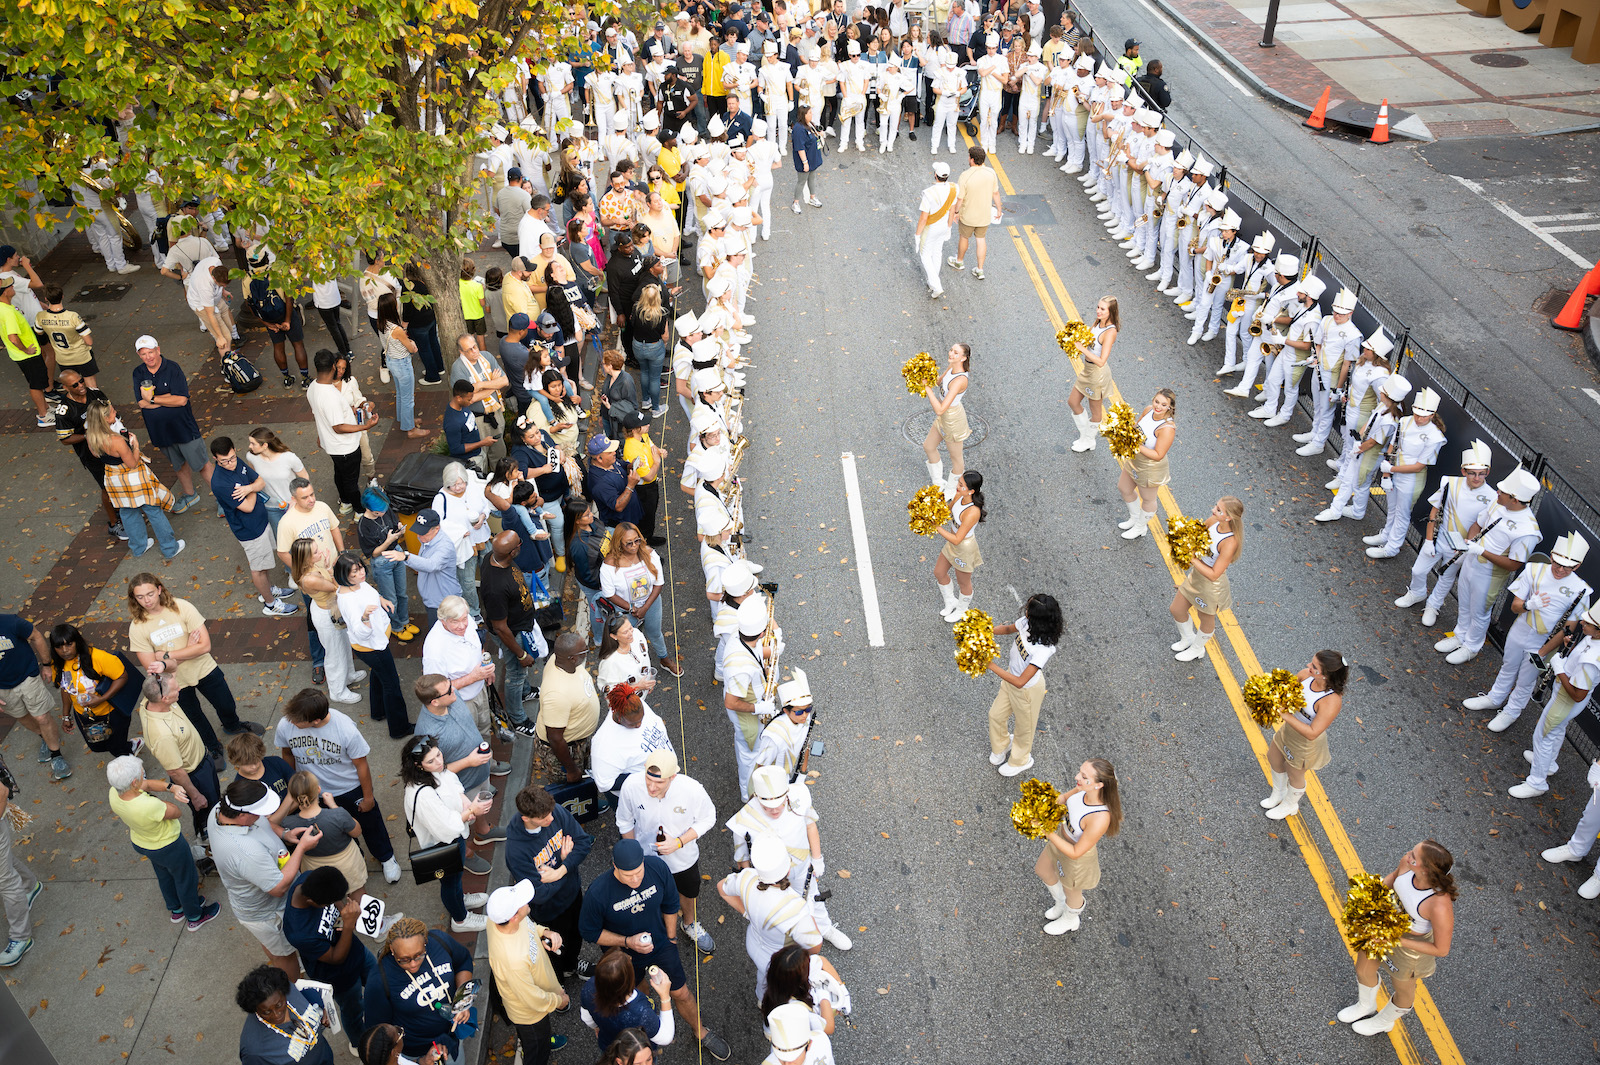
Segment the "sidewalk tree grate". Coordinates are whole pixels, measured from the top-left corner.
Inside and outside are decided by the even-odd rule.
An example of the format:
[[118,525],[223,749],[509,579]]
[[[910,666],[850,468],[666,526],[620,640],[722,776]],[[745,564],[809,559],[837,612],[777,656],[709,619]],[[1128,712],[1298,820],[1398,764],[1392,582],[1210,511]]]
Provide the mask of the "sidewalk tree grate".
[[[920,448],[934,420],[932,408],[924,408],[907,419],[902,425],[902,433],[907,441]],[[968,408],[967,413],[970,435],[963,445],[963,452],[971,451],[982,443],[987,435],[987,422]]]
[[80,290],[72,297],[71,302],[76,303],[99,302],[116,302],[124,298],[131,290],[131,285],[123,283],[106,283],[102,284],[87,286]]
[[1469,57],[1471,62],[1477,65],[1494,68],[1516,68],[1529,65],[1529,61],[1525,56],[1503,52],[1488,52],[1473,55]]

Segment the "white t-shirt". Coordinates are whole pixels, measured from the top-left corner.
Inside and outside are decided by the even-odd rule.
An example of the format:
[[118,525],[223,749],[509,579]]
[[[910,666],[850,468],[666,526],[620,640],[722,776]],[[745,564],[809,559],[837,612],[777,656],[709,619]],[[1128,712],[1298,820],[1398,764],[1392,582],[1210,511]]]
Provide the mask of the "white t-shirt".
[[26,274],[15,271],[2,271],[0,276],[13,278],[14,297],[12,301],[14,308],[23,314],[30,326],[36,326],[36,316],[44,308],[30,287],[30,281]]
[[[701,838],[716,825],[716,811],[711,799],[700,783],[681,773],[673,778],[665,795],[659,800],[648,795],[644,773],[635,773],[624,782],[618,799],[617,824],[619,833],[632,832],[647,854],[654,854],[658,827],[669,841],[693,828]],[[698,841],[689,841],[681,849],[659,856],[671,872],[680,872],[691,867],[699,858]]]
[[[955,192],[955,186],[947,181],[934,184],[924,190],[918,210],[927,214],[930,220],[925,226],[924,231],[937,230],[941,227],[946,234],[949,230],[953,220],[953,212],[948,210],[936,222],[931,219],[951,198],[951,193]],[[935,236],[940,235],[934,231]]]
[[302,460],[291,451],[282,453],[270,453],[263,455],[247,454],[245,458],[250,467],[261,476],[266,485],[269,498],[277,504],[287,505],[290,499],[290,483],[296,475],[296,471],[305,469]]
[[343,298],[337,279],[323,281],[313,284],[313,304],[318,309],[333,309],[341,306]]
[[615,785],[616,779],[623,774],[641,774],[645,767],[645,757],[653,751],[674,749],[663,719],[646,706],[640,727],[632,730],[617,722],[609,712],[605,714],[591,739],[591,775],[601,791],[610,791]]
[[330,709],[327,721],[320,727],[313,729],[301,727],[285,718],[280,718],[275,727],[272,744],[276,748],[291,748],[296,769],[309,769],[317,778],[323,789],[337,796],[359,787],[360,781],[352,760],[368,756],[370,747],[350,717],[336,709]]
[[360,433],[339,433],[334,430],[335,425],[355,425],[357,421],[350,405],[337,385],[314,382],[306,389],[306,396],[315,420],[320,447],[329,455],[345,455],[358,451],[360,444]]
[[1008,671],[1015,675],[1020,675],[1028,665],[1036,666],[1038,670],[1023,687],[1028,688],[1042,685],[1044,681],[1043,671],[1045,665],[1058,649],[1056,646],[1039,645],[1029,642],[1027,622],[1025,616],[1016,620],[1017,633],[1010,644]]
[[212,267],[221,265],[219,258],[213,254],[197,263],[185,279],[184,284],[188,306],[196,311],[215,306],[220,302],[223,288],[215,282],[211,274]]
[[647,548],[650,568],[641,561],[620,569],[604,563],[601,568],[602,595],[608,598],[615,596],[624,598],[634,607],[641,605],[650,594],[651,589],[664,583],[664,571],[659,558],[653,550]]

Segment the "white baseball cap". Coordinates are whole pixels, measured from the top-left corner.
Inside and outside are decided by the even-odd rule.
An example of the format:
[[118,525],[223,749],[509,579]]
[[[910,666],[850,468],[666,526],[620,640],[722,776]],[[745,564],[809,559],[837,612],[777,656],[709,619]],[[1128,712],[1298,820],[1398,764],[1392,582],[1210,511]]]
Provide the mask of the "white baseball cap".
[[134,343],[135,351],[159,347],[157,340],[152,336],[147,334],[139,336]]
[[934,175],[944,178],[948,178],[950,171],[949,164],[942,162],[935,162],[932,167]]
[[515,884],[497,889],[489,895],[485,909],[485,915],[490,922],[499,925],[510,921],[524,905],[530,904],[535,895],[535,885],[528,879],[524,879]]

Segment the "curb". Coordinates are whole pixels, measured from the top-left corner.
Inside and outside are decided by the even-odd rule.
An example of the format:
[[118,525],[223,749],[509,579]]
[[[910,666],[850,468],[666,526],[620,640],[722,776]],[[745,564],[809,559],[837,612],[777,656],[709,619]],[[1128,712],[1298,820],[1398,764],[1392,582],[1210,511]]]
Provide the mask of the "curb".
[[[1271,87],[1228,50],[1224,48],[1183,13],[1179,11],[1166,0],[1149,0],[1152,4],[1198,42],[1212,55],[1264,96],[1284,107],[1304,115],[1311,114],[1311,107]],[[1422,136],[1391,125],[1391,135],[1429,144],[1437,139],[1430,135]],[[1593,127],[1579,127],[1579,129],[1600,128],[1600,122]],[[1566,130],[1554,132],[1573,132]]]

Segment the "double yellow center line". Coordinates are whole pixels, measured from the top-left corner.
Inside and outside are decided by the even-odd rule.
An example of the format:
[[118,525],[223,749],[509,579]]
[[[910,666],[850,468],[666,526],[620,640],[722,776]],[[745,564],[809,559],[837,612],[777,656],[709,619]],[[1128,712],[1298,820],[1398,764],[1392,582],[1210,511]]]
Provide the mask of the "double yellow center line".
[[[1055,331],[1081,317],[1033,226],[1010,226],[1006,229]],[[1218,639],[1207,643],[1207,654],[1266,779],[1271,780],[1267,738],[1253,720],[1243,700],[1240,681],[1223,654]],[[1347,878],[1365,870],[1354,846],[1315,772],[1306,777],[1306,796]],[[1338,924],[1344,903],[1321,849],[1303,818],[1297,815],[1282,821],[1292,833],[1308,869],[1330,914]],[[1464,1065],[1464,1061],[1449,1030],[1424,984],[1418,981],[1413,1015],[1426,1032],[1440,1065]],[[1232,610],[1221,610],[1216,619],[1246,676],[1265,672]],[[1388,1033],[1399,1060],[1407,1065],[1422,1065],[1424,1059],[1402,1023]],[[1181,584],[1184,574],[1173,561],[1162,527],[1158,524],[1153,536],[1175,585]],[[1158,499],[1169,519],[1182,513],[1168,486],[1159,488]],[[1007,196],[1017,195],[996,155],[990,153],[989,160]],[[1114,384],[1107,403],[1123,402]],[[1352,960],[1356,952],[1345,941]]]

